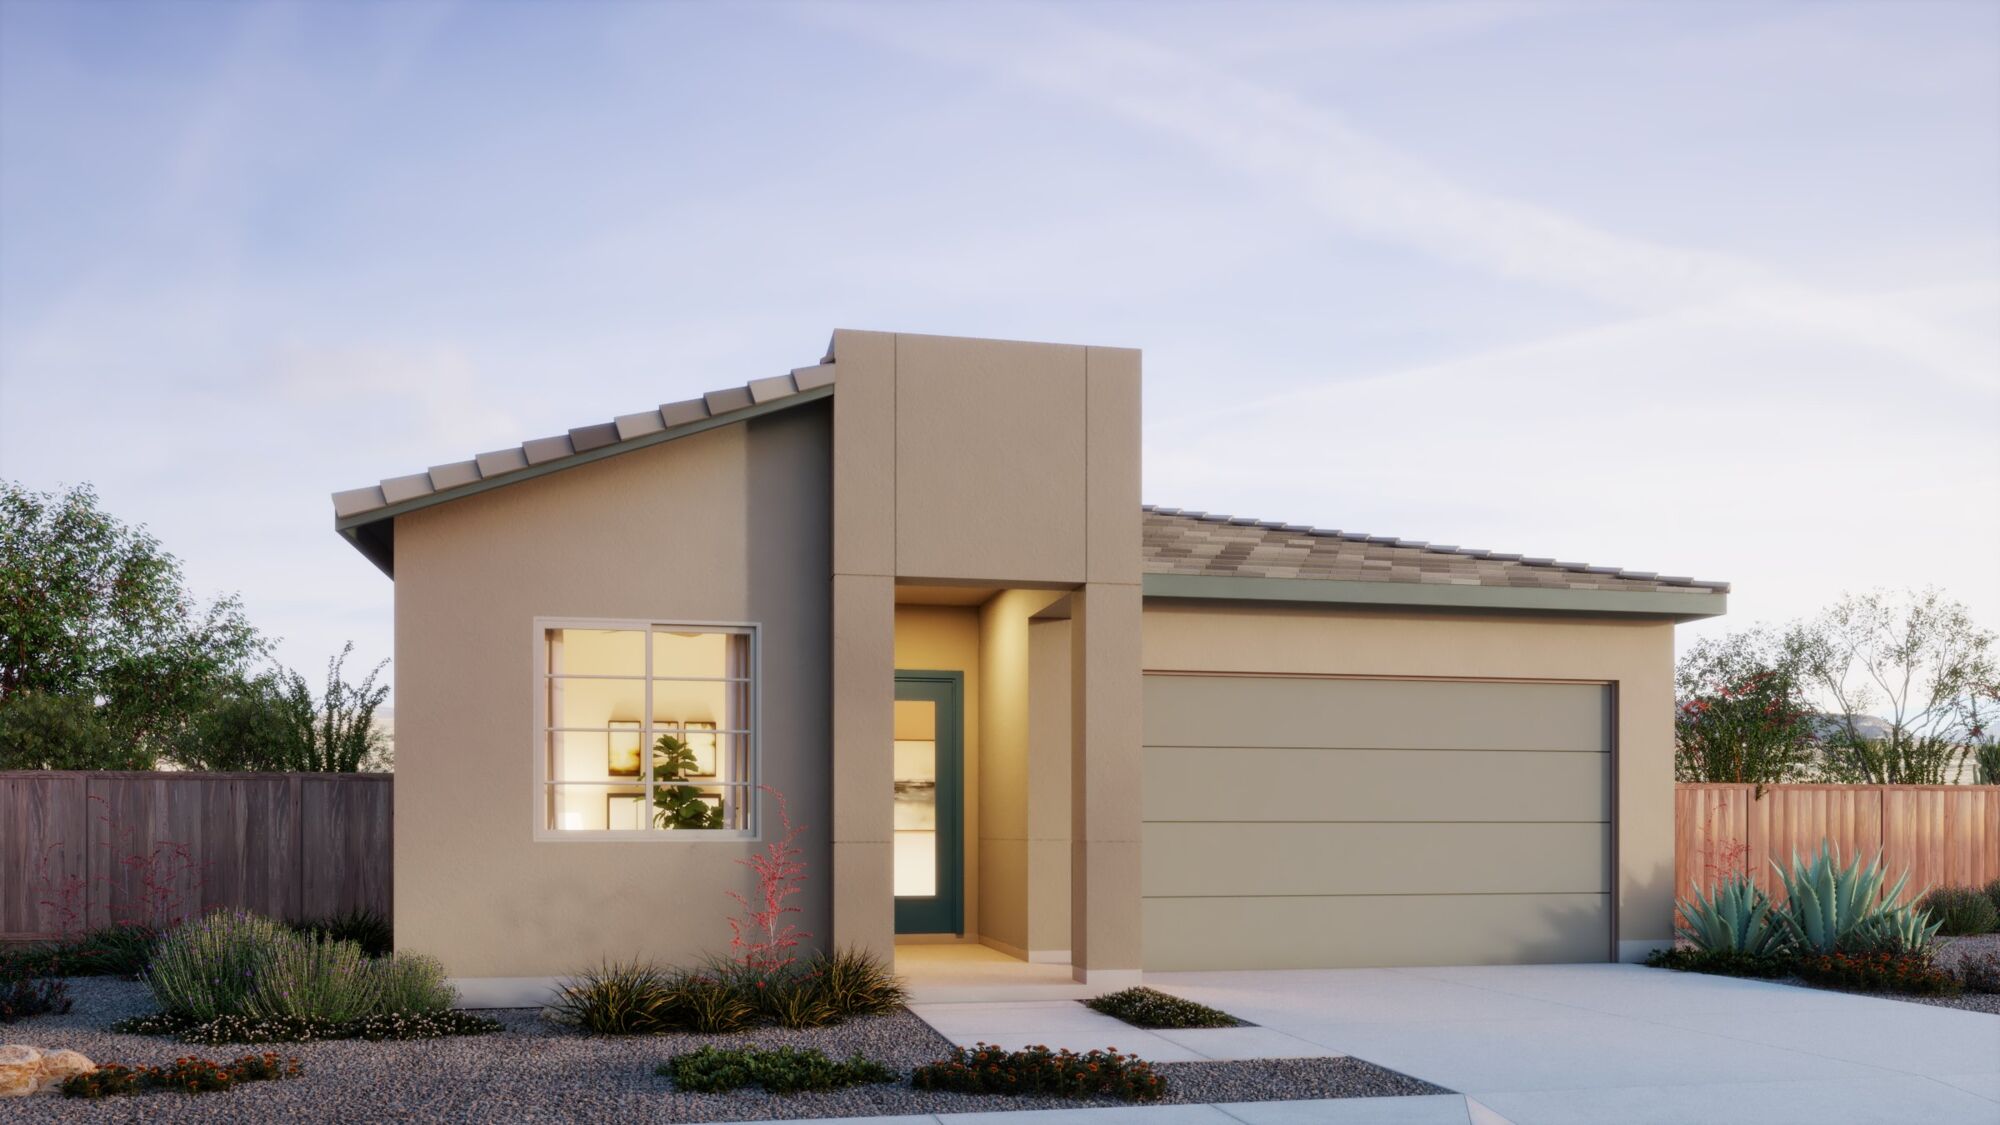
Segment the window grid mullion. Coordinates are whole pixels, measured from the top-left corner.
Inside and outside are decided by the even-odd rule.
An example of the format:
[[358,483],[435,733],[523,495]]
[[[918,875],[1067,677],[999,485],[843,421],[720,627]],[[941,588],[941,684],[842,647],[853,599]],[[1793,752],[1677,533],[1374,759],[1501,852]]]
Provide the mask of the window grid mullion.
[[655,803],[653,758],[654,734],[653,678],[652,672],[655,626],[649,623],[644,632],[644,663],[645,679],[643,695],[642,736],[640,751],[640,763],[641,777],[645,784],[645,797],[641,811],[643,831],[655,831],[653,812]]

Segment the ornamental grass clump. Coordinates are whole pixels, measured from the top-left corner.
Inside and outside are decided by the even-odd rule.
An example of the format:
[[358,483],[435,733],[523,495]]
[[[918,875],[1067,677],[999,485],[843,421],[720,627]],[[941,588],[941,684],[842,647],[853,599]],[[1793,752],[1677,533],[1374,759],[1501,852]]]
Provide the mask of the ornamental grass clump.
[[2000,927],[2000,910],[1983,890],[1967,887],[1941,887],[1931,891],[1920,900],[1919,905],[1937,925],[1939,934],[1949,936],[1979,935],[1991,932]]
[[917,1068],[910,1077],[913,1088],[984,1094],[1036,1095],[1083,1098],[1103,1095],[1129,1101],[1156,1101],[1166,1093],[1167,1081],[1146,1061],[1114,1051],[1093,1051],[1083,1054],[1036,1045],[1014,1052],[982,1042],[971,1048],[956,1047],[948,1057]]
[[902,1008],[908,997],[907,988],[890,964],[874,953],[858,949],[839,949],[817,954],[805,963],[805,974],[815,982],[822,999],[836,1020],[852,1017],[892,1014]]
[[1169,1029],[1214,1028],[1240,1026],[1242,1021],[1217,1009],[1140,985],[1083,1001],[1091,1009],[1141,1028]]

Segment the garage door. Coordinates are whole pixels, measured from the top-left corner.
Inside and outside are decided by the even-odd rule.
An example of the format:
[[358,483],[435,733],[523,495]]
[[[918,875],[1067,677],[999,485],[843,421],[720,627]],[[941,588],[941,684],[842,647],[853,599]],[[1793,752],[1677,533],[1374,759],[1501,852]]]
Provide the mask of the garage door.
[[1146,678],[1143,864],[1145,968],[1156,970],[1579,962],[1608,960],[1611,952],[1611,699],[1608,687],[1588,684],[1149,674]]

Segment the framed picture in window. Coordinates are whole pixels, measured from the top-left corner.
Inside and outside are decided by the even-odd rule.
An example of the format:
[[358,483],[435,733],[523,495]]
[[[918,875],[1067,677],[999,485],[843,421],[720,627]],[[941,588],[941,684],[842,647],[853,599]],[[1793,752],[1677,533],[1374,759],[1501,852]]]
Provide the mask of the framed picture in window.
[[717,724],[712,721],[690,721],[683,724],[683,736],[693,754],[696,764],[695,771],[689,775],[696,778],[713,778],[717,776],[718,745]]
[[643,726],[639,721],[610,720],[607,724],[607,775],[614,778],[637,778],[641,774]]
[[644,794],[611,794],[607,796],[606,828],[613,831],[641,830],[646,827],[644,804]]

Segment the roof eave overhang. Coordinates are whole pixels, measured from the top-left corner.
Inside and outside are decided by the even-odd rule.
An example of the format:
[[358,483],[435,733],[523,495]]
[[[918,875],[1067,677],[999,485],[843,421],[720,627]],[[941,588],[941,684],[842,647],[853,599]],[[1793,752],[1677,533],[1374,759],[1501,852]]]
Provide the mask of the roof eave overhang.
[[1146,598],[1455,610],[1509,611],[1665,618],[1679,622],[1719,616],[1726,612],[1726,593],[1710,590],[1676,592],[1532,587],[1509,587],[1435,583],[1390,582],[1162,573],[1145,573],[1141,590]]
[[675,426],[620,442],[364,511],[335,519],[335,530],[388,576],[394,578],[394,519],[400,515],[591,463],[828,398],[834,393],[833,383],[773,400]]

